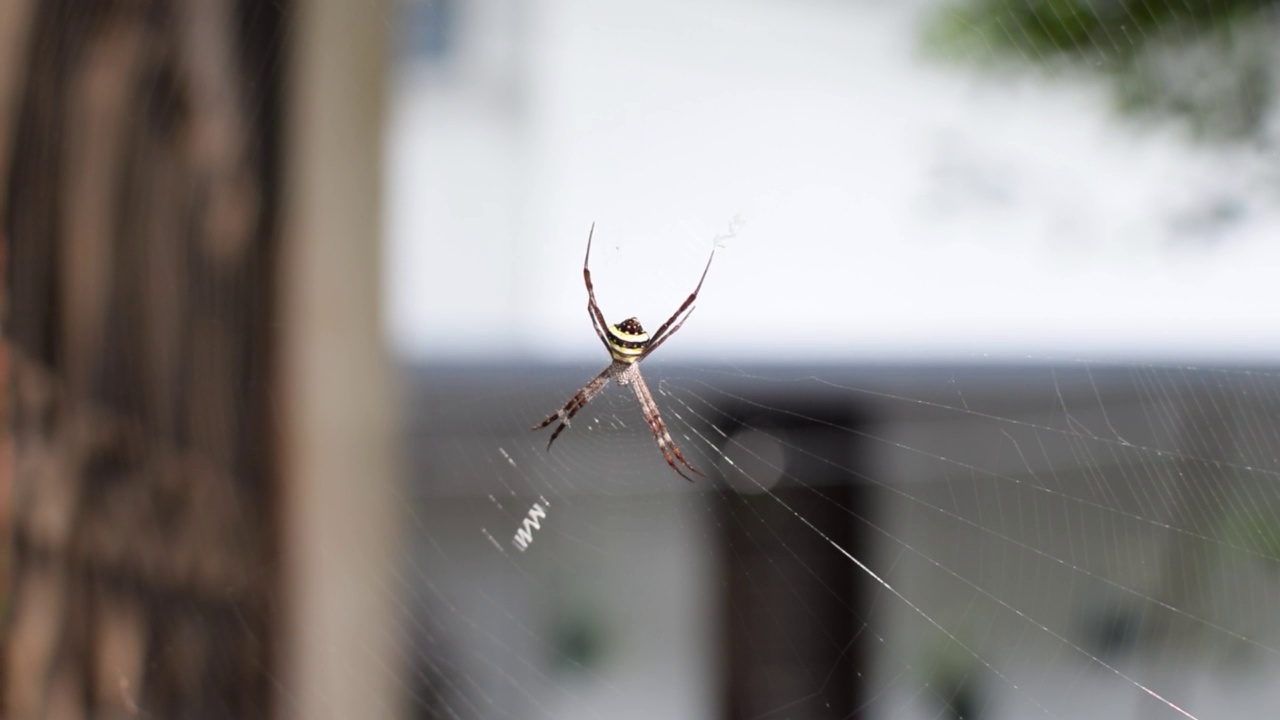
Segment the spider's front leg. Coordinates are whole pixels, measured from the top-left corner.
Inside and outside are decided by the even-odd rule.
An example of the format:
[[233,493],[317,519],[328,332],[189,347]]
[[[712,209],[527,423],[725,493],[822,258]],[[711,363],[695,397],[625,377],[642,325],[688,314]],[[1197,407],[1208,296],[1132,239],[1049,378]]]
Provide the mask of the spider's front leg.
[[690,471],[701,477],[706,476],[690,463],[684,456],[672,438],[661,416],[658,408],[643,378],[638,369],[638,365],[632,365],[633,371],[627,373],[627,384],[631,384],[641,407],[645,419],[665,460],[674,471],[691,483],[694,479],[685,474],[676,463],[677,460]]
[[564,405],[561,409],[550,415],[540,423],[531,429],[536,430],[546,427],[558,420],[560,424],[553,432],[547,444],[548,451],[554,441],[569,425],[572,418],[607,386],[608,380],[618,372],[615,362],[590,381]]

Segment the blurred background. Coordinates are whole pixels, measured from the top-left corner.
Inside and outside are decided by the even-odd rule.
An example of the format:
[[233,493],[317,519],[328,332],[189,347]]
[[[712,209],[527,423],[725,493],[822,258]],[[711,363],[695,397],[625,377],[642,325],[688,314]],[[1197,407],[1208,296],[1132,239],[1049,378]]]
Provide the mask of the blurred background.
[[[162,0],[96,7],[19,0],[0,13],[0,155],[9,413],[3,695],[7,717],[784,718],[1265,718],[1280,701],[1280,328],[1273,277],[1280,262],[1279,6],[1265,0],[910,0],[658,0],[648,3],[482,0],[251,3]],[[669,469],[628,388],[608,387],[548,449],[550,430],[529,431],[609,363],[588,318],[580,265],[592,225],[591,276],[607,321],[636,316],[652,331],[684,303],[713,257],[690,320],[642,368],[674,441],[705,476],[688,483]]]

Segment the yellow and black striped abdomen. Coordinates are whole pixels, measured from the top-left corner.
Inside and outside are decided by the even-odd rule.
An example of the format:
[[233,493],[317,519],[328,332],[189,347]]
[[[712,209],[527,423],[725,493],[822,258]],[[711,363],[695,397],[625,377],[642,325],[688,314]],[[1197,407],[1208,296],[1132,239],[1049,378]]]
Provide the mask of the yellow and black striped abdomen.
[[614,360],[626,363],[632,363],[637,361],[649,343],[649,336],[636,318],[632,317],[621,322],[607,327],[609,351]]

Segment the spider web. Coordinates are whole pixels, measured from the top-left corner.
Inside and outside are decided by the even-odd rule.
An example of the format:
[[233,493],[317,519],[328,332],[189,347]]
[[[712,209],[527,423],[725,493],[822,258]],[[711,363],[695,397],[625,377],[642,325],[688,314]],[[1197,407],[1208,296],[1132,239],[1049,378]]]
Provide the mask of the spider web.
[[[715,604],[725,593],[725,557],[767,546],[778,553],[768,561],[805,573],[827,567],[832,553],[873,581],[852,635],[824,638],[845,644],[869,634],[875,647],[863,700],[873,717],[930,717],[967,707],[970,717],[1251,716],[1275,700],[1271,680],[1280,662],[1273,618],[1277,602],[1274,458],[1277,373],[1247,369],[1074,363],[1005,369],[868,368],[803,375],[733,369],[664,372],[658,397],[673,433],[699,467],[716,468],[713,481],[688,486],[667,470],[628,396],[617,391],[601,398],[550,454],[509,422],[539,406],[522,400],[483,429],[458,431],[456,423],[477,396],[441,405],[443,389],[476,372],[435,367],[422,374],[423,390],[443,416],[424,428],[422,458],[434,458],[436,489],[412,514],[428,543],[412,580],[425,599],[414,620],[432,636],[452,634],[457,645],[444,662],[422,647],[417,652],[476,683],[432,708],[465,715],[460,698],[519,717],[534,699],[547,717],[613,716],[626,707],[640,716],[709,715],[721,700],[714,667],[727,640],[716,630],[741,600]],[[825,503],[822,466],[848,474],[870,491],[871,507],[836,508],[870,553],[854,554],[847,536],[833,535],[792,504]],[[768,625],[822,628],[839,616],[803,617],[807,595],[776,602],[748,602]],[[789,409],[805,396],[823,398],[809,407],[870,406],[874,429],[848,428]],[[865,449],[871,470],[857,473],[857,452],[815,455],[805,433],[833,434],[836,447]],[[818,674],[796,705],[847,689],[855,680]],[[725,513],[726,497],[739,493],[776,505],[772,513],[755,503],[746,516]],[[513,539],[535,502],[546,511],[524,548]],[[765,573],[748,587],[761,594],[783,592]],[[992,376],[1015,377],[1019,392],[1011,399]],[[803,667],[803,638],[785,657]],[[805,531],[822,540],[799,553]],[[789,398],[783,403],[751,401],[760,395]]]
[[[1262,717],[1280,701],[1280,516],[1275,319],[1265,268],[1274,267],[1274,122],[1275,52],[1257,36],[1275,25],[1269,4],[992,2],[790,9],[712,4],[705,17],[661,3],[638,14],[575,6],[511,34],[544,39],[522,57],[561,81],[493,128],[463,134],[495,155],[493,177],[555,176],[555,182],[501,185],[416,168],[451,167],[446,151],[405,140],[391,193],[402,198],[437,233],[475,242],[401,249],[392,264],[391,327],[405,359],[411,462],[404,498],[412,549],[400,576],[412,707],[422,717],[856,717],[931,718]],[[587,222],[600,218],[591,264],[598,297],[611,323],[633,313],[654,327],[689,293],[711,240],[740,212],[746,223],[722,244],[690,323],[642,367],[675,441],[709,478],[689,485],[666,467],[630,391],[611,387],[546,451],[546,434],[528,431],[609,362],[590,331],[579,269]],[[459,95],[435,65],[406,73],[405,92],[432,99],[433,112],[406,100],[399,132],[449,133],[491,87],[476,79]],[[467,231],[455,207],[497,199],[521,208]],[[513,131],[543,122],[551,128],[531,160]],[[872,129],[840,135],[855,117]],[[504,156],[485,137],[517,148]],[[791,43],[769,54],[773,34]],[[892,124],[914,128],[897,141]]]

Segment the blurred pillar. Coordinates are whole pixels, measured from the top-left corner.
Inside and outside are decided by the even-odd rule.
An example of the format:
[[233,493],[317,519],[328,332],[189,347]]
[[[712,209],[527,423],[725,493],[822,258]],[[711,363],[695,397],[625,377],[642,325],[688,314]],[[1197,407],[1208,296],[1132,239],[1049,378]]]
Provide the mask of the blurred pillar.
[[[1141,638],[1145,668],[1142,680],[1166,695],[1173,703],[1185,703],[1203,670],[1205,647],[1211,647],[1222,631],[1206,619],[1214,618],[1219,566],[1222,556],[1221,540],[1226,517],[1243,486],[1233,462],[1239,422],[1233,411],[1241,404],[1237,396],[1226,396],[1222,384],[1192,382],[1178,386],[1169,396],[1180,403],[1176,468],[1158,494],[1166,516],[1159,519],[1164,537],[1157,562],[1145,579],[1149,584],[1143,591]],[[1136,719],[1168,715],[1168,705],[1136,692],[1142,703],[1134,712]],[[1220,621],[1232,628],[1235,620],[1230,613]]]
[[[855,410],[809,405],[787,412],[752,417],[749,423],[728,432],[732,440],[724,449],[735,465],[724,469],[731,489],[721,494],[718,506],[726,581],[725,612],[724,719],[733,720],[766,717],[854,719],[867,716],[870,695],[867,685],[878,637],[866,627],[877,586],[831,543],[860,558],[868,558],[873,548],[872,527],[878,505],[875,488],[863,480],[869,458],[857,438],[865,422]],[[754,443],[744,427],[767,428],[767,446]]]
[[281,4],[230,0],[161,0],[121,3],[11,0],[0,4],[0,237],[8,246],[5,334],[8,347],[9,424],[13,445],[11,524],[3,539],[13,558],[12,591],[5,609],[3,715],[8,718],[146,717],[267,718],[275,691],[280,563],[275,405],[276,252]]
[[288,106],[286,249],[282,261],[285,292],[283,365],[286,396],[286,481],[289,638],[285,649],[282,702],[283,716],[301,719],[389,718],[401,714],[397,627],[393,613],[398,535],[394,511],[393,387],[380,307],[382,146],[393,7],[389,0],[299,0],[292,15],[291,85]]

